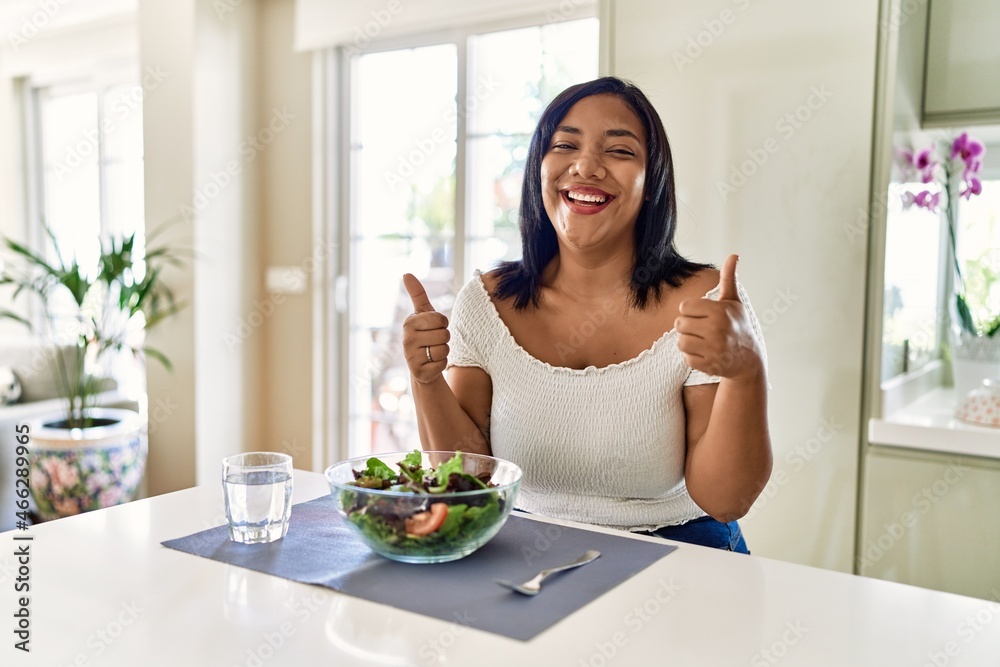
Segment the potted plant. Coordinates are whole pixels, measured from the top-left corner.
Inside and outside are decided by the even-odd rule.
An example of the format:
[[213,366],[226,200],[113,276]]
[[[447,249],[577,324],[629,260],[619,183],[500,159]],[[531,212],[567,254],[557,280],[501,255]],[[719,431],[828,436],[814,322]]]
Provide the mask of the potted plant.
[[1000,315],[988,309],[982,283],[972,290],[967,279],[971,271],[981,280],[988,275],[982,258],[968,262],[967,271],[963,272],[957,253],[958,209],[961,198],[969,199],[983,192],[980,177],[985,148],[982,142],[964,132],[950,140],[944,139],[918,152],[901,151],[900,155],[904,173],[912,180],[918,180],[926,187],[904,194],[904,206],[915,206],[942,214],[947,226],[950,257],[953,267],[948,309],[951,321],[950,337],[954,383],[959,398],[980,386],[983,380],[1000,377]]
[[145,345],[144,332],[178,310],[172,295],[159,276],[165,265],[180,263],[177,253],[163,246],[137,250],[135,234],[114,236],[101,244],[96,266],[81,266],[76,257],[66,258],[51,230],[45,227],[55,251],[54,261],[9,238],[0,236],[0,246],[13,261],[0,265],[0,285],[14,286],[13,298],[32,294],[40,306],[40,323],[0,307],[0,317],[17,320],[43,341],[58,391],[67,404],[63,413],[44,417],[31,424],[30,486],[39,516],[47,520],[132,501],[144,473],[147,443],[145,418],[136,411],[96,406],[97,396],[107,388],[111,368],[133,358],[132,372],[139,371],[146,357],[153,357],[170,369],[167,357]]

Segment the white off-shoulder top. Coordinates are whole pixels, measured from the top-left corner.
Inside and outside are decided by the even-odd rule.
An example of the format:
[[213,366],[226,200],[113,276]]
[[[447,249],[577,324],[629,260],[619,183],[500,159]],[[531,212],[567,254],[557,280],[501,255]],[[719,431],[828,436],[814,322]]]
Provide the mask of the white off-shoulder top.
[[[452,313],[449,366],[482,367],[492,378],[490,438],[493,455],[517,463],[525,472],[516,507],[533,513],[619,529],[646,530],[683,523],[706,515],[689,496],[684,479],[686,440],[682,387],[720,381],[688,366],[676,344],[677,331],[667,331],[648,349],[631,359],[599,368],[592,366],[582,369],[553,366],[532,356],[517,343],[496,309],[478,271],[457,296]],[[763,344],[761,330],[742,285],[737,284],[741,299],[748,309],[756,334]],[[717,300],[717,287],[705,295]]]

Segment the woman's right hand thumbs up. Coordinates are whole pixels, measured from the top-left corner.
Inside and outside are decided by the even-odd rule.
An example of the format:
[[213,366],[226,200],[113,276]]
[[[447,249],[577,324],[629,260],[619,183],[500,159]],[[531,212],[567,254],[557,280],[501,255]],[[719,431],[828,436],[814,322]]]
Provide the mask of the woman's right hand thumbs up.
[[428,298],[424,287],[416,277],[408,273],[403,275],[403,282],[414,308],[414,312],[404,320],[402,342],[404,354],[411,376],[416,381],[422,383],[431,383],[440,378],[447,365],[450,334],[447,328],[448,318],[435,310]]

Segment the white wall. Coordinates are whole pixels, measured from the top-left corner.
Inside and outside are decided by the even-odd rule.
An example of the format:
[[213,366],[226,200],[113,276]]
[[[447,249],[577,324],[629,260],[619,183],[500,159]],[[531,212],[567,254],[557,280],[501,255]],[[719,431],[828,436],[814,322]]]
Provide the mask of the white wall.
[[265,449],[261,428],[265,419],[259,407],[259,385],[262,374],[262,342],[258,337],[240,338],[240,323],[261,296],[259,153],[251,137],[259,142],[269,139],[268,119],[258,114],[257,54],[258,48],[256,13],[252,4],[223,14],[220,4],[210,0],[197,0],[194,88],[194,195],[186,199],[196,211],[191,222],[199,255],[195,268],[196,426],[198,484],[217,483],[223,457],[238,452]]
[[[305,275],[308,284],[322,279],[328,249],[314,244],[312,236],[312,54],[294,52],[294,0],[270,0],[257,4],[259,96],[256,105],[261,125],[278,110],[289,115],[287,126],[259,156],[259,186],[261,225],[261,260],[264,266],[291,267]],[[262,307],[272,312],[259,329],[262,349],[260,358],[267,413],[263,427],[262,446],[291,454],[298,469],[321,467],[322,463],[312,459],[312,425],[311,382],[314,362],[312,356],[312,305],[309,289],[299,294],[264,293]]]
[[[190,199],[194,178],[193,112],[195,49],[195,0],[144,0],[139,7],[140,59],[143,67],[159,68],[168,75],[152,95],[145,96],[143,110],[145,175],[144,184],[146,225],[156,225],[178,216],[178,203]],[[178,299],[189,306],[151,332],[149,343],[164,353],[175,365],[172,374],[154,363],[148,367],[147,386],[151,407],[161,401],[170,409],[162,421],[150,425],[147,473],[149,493],[154,495],[192,486],[195,482],[195,349],[194,268],[190,266],[183,270],[171,270],[165,277]],[[163,242],[192,247],[194,235],[187,225],[174,225],[161,238]]]
[[[262,121],[257,117],[256,22],[253,5],[237,7],[235,12],[220,12],[211,0],[140,0],[139,18],[142,67],[165,72],[165,79],[144,102],[146,217],[148,228],[174,219],[163,239],[194,250],[195,260],[170,274],[170,284],[187,308],[155,331],[150,344],[164,351],[176,367],[171,374],[151,364],[148,380],[150,427],[149,487],[154,494],[202,483],[217,483],[223,455],[261,448],[264,416],[260,406],[261,340],[256,336],[236,344],[241,320],[261,297],[258,171],[247,137],[258,135]],[[161,419],[154,411],[161,400]]]
[[833,3],[804,3],[793,0],[714,0],[696,3],[612,0],[611,62],[614,74],[633,79],[646,91],[661,114],[674,150],[680,208],[679,235],[681,250],[693,258],[720,263],[730,251],[741,254],[739,274],[766,329],[770,375],[770,419],[776,460],[771,483],[743,523],[753,553],[846,571],[852,568],[860,411],[866,248],[865,238],[850,238],[845,229],[867,208],[878,3],[862,0]]

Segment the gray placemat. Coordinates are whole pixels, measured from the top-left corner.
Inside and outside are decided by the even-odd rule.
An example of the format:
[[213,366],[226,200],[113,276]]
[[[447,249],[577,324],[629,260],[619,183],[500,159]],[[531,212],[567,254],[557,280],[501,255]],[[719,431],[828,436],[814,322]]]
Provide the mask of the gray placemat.
[[[549,524],[512,514],[496,537],[472,555],[456,561],[431,565],[398,563],[376,555],[360,542],[338,513],[330,495],[293,506],[288,533],[283,539],[267,544],[249,545],[230,542],[225,525],[161,543],[167,547],[304,583],[319,584],[356,597],[521,640],[528,640],[674,550],[675,546]],[[570,562],[590,548],[600,550],[601,557],[579,569],[557,574],[545,582],[543,593],[534,597],[522,596],[494,584],[494,577],[523,582],[544,568]]]

